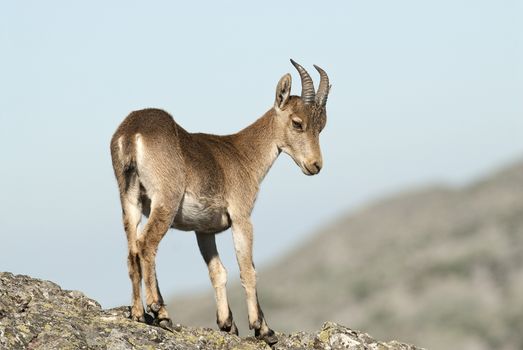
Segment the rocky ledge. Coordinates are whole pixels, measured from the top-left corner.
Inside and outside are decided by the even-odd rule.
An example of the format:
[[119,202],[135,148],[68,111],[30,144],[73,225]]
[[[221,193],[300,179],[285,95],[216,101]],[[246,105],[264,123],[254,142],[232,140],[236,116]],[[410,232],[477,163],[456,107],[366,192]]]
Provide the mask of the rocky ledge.
[[[243,338],[210,329],[183,327],[179,331],[172,333],[161,328],[129,320],[129,307],[121,307],[105,310],[94,300],[77,291],[62,290],[58,285],[52,282],[4,272],[0,274],[0,349],[164,349],[175,349],[179,350],[192,349],[270,349],[265,343],[252,337]],[[279,341],[273,349],[371,349],[380,350],[391,349],[412,350],[420,348],[394,341],[388,342],[378,342],[368,335],[327,321],[319,332],[315,333],[300,332],[288,335],[278,333]]]

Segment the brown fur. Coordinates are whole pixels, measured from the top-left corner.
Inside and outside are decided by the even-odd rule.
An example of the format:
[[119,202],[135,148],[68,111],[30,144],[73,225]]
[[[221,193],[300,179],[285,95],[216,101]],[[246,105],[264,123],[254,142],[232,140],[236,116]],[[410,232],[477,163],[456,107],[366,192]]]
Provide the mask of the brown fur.
[[[214,235],[231,227],[242,283],[246,292],[250,328],[255,330],[255,334],[269,343],[276,342],[275,334],[266,323],[256,295],[256,275],[252,259],[253,230],[250,217],[261,181],[281,151],[288,153],[307,175],[317,174],[323,165],[319,144],[319,134],[325,125],[326,118],[325,109],[317,106],[305,105],[298,96],[290,96],[291,78],[288,73],[278,83],[274,107],[248,127],[233,135],[221,136],[188,132],[178,125],[168,113],[158,109],[148,109],[132,112],[118,127],[111,140],[112,161],[120,192],[124,226],[128,240],[128,264],[133,293],[132,318],[144,322],[144,312],[141,296],[141,281],[144,281],[147,309],[152,312],[160,325],[168,326],[170,322],[157,282],[155,266],[155,257],[159,243],[170,227],[196,232],[200,251],[208,267],[217,302],[217,322],[221,330],[237,333],[228,304],[225,287],[227,274],[217,252]],[[137,231],[143,213],[148,219],[141,233]]]

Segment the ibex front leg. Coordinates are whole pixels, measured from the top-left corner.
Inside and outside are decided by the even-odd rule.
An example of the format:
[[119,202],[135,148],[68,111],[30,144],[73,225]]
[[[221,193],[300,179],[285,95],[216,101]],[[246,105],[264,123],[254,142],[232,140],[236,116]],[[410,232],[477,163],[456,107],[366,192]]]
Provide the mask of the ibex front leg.
[[237,260],[239,265],[241,282],[245,290],[247,302],[249,325],[250,329],[254,329],[256,337],[263,340],[271,345],[279,341],[274,333],[268,326],[258,301],[256,287],[256,274],[252,257],[253,235],[253,229],[249,218],[233,221],[232,227],[233,237]]
[[233,320],[232,313],[229,307],[226,290],[227,276],[227,272],[220,259],[217,249],[214,234],[204,233],[200,233],[196,232],[199,249],[208,267],[209,275],[212,284],[215,291],[215,295],[217,307],[217,323],[221,331],[223,331],[238,335],[238,330]]

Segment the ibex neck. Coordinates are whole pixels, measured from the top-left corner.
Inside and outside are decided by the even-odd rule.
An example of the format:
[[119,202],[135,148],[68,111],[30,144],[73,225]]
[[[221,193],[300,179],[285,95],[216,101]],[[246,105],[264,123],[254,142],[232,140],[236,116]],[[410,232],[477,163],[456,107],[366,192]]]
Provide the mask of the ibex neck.
[[276,159],[280,152],[276,143],[276,135],[274,122],[275,112],[271,109],[252,124],[234,135],[235,145],[244,157],[245,166],[254,173],[259,184],[261,182]]

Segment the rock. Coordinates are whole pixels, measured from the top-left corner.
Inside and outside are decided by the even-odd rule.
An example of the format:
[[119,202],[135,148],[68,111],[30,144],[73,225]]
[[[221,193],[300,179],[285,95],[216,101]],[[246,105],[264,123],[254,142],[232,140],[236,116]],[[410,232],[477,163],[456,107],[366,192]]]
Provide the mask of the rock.
[[[109,350],[140,349],[175,349],[179,350],[192,349],[206,350],[233,349],[270,349],[265,343],[252,337],[243,338],[210,329],[182,327],[180,331],[172,333],[161,328],[129,320],[130,309],[126,306],[105,310],[101,308],[100,304],[78,291],[68,291],[51,282],[5,272],[0,274],[0,349],[105,349]],[[402,350],[419,349],[413,346],[392,341],[387,343],[376,341],[366,334],[327,321],[317,334],[301,332],[288,335],[278,334],[280,341],[274,346],[274,350],[295,349],[325,349],[334,350],[341,349]]]

